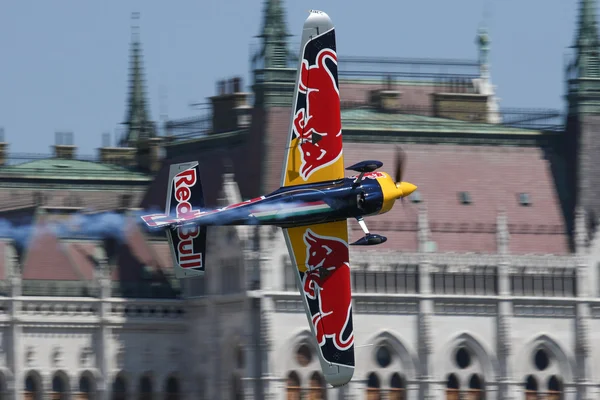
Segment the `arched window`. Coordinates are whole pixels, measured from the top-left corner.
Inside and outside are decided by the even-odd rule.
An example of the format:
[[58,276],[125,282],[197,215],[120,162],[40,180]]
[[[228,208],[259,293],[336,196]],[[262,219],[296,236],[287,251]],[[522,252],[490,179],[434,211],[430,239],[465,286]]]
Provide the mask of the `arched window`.
[[529,375],[526,379],[525,388],[526,400],[535,400],[537,399],[538,389],[538,385],[537,381],[535,377],[531,375]]
[[62,374],[56,373],[52,380],[52,389],[51,400],[63,400],[67,398],[66,394],[67,390],[65,378]]
[[374,373],[370,373],[368,377],[367,388],[367,400],[381,400],[381,396],[380,389],[381,386],[379,377]]
[[126,383],[124,377],[118,374],[114,381],[112,387],[112,400],[126,400]]
[[483,395],[484,393],[483,388],[483,384],[482,380],[478,374],[473,374],[469,381],[469,393],[468,400],[483,400]]
[[562,384],[560,380],[556,375],[552,375],[549,379],[548,384],[548,391],[547,400],[561,400],[562,398]]
[[287,383],[287,400],[301,400],[301,384],[300,379],[298,375],[294,370],[288,374]]
[[312,362],[313,357],[312,356],[312,352],[310,348],[307,344],[302,344],[298,349],[296,353],[296,360],[298,364],[302,367],[305,367]]
[[35,373],[30,372],[25,379],[25,387],[24,400],[41,400],[41,386],[39,381],[34,374]]
[[180,391],[179,384],[178,380],[174,377],[172,376],[167,379],[166,386],[166,397],[165,395],[166,400],[179,400],[180,396],[179,395]]
[[459,394],[460,386],[459,382],[457,378],[454,374],[450,374],[448,377],[447,381],[446,398],[448,400],[459,400]]
[[397,373],[394,373],[391,378],[390,385],[390,391],[389,400],[405,400],[405,390],[406,388],[405,381],[401,375]]
[[78,396],[78,400],[92,400],[93,398],[92,391],[93,393],[92,385],[92,381],[89,375],[85,374],[80,376],[78,387],[79,387],[78,392],[79,392]]
[[326,386],[324,380],[318,372],[314,372],[311,376],[309,386],[310,384],[309,391],[308,400],[326,400]]
[[148,375],[144,375],[140,380],[139,385],[139,393],[138,398],[141,400],[151,400],[152,398],[152,394],[153,390],[152,386],[152,382],[149,376]]

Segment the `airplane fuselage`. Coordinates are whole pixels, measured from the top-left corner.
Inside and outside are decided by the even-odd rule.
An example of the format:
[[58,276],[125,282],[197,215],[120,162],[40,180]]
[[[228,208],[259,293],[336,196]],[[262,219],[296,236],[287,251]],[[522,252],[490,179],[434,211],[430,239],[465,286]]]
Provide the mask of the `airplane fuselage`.
[[331,222],[385,213],[391,209],[397,196],[395,183],[387,173],[377,171],[364,174],[360,183],[356,182],[358,176],[348,177],[334,181],[305,184],[280,188],[268,195],[214,210],[198,212],[197,216],[190,219],[188,215],[185,221],[176,222],[174,226],[199,225],[209,226],[214,225],[272,225],[284,228],[289,227]]

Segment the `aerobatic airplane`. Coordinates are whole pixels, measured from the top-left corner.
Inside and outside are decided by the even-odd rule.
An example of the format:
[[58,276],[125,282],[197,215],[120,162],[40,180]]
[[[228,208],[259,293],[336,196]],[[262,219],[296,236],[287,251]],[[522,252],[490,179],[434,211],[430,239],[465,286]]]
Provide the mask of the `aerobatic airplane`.
[[282,228],[292,262],[297,270],[296,279],[310,327],[318,345],[320,362],[326,381],[336,387],[348,383],[353,376],[355,364],[351,285],[347,219],[356,218],[365,234],[352,245],[377,245],[388,240],[383,236],[369,232],[363,217],[385,213],[391,210],[396,200],[410,195],[417,186],[402,181],[403,153],[398,151],[395,178],[376,170],[383,165],[380,161],[370,160],[360,162],[347,168],[359,174],[345,178],[335,32],[334,26],[326,13],[312,10],[303,27],[300,63],[296,81],[293,108],[284,159],[280,188],[270,194],[218,209],[205,210],[198,161],[171,165],[165,213],[148,215],[141,217],[150,229],[165,229],[171,247],[177,278],[203,275],[205,270],[206,227],[213,225],[274,225]]

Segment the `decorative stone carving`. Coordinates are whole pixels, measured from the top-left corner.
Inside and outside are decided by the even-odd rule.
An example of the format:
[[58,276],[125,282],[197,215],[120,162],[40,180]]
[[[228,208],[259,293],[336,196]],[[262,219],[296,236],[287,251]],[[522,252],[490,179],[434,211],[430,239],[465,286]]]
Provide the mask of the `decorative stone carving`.
[[507,216],[505,211],[501,211],[497,217],[497,250],[499,254],[508,254],[509,236],[509,230],[508,225]]
[[63,359],[63,354],[62,349],[58,346],[56,346],[53,350],[51,354],[51,361],[52,365],[56,367],[60,367],[62,363]]
[[590,350],[591,350],[591,346],[589,342],[589,331],[588,320],[586,317],[579,315],[576,320],[577,324],[576,325],[577,332],[576,333],[576,348],[577,352],[580,352],[584,354],[589,354]]
[[26,350],[25,359],[28,366],[33,366],[35,358],[35,351],[33,346],[28,346]]
[[510,317],[502,315],[498,316],[498,348],[500,353],[506,355],[510,354],[511,348],[511,332]]
[[421,350],[426,354],[431,354],[433,350],[432,338],[431,333],[431,314],[426,312],[420,315],[419,320],[419,334],[420,340],[419,345]]
[[80,364],[81,368],[83,368],[90,367],[92,363],[93,352],[91,348],[92,347],[86,346],[81,350],[80,357]]

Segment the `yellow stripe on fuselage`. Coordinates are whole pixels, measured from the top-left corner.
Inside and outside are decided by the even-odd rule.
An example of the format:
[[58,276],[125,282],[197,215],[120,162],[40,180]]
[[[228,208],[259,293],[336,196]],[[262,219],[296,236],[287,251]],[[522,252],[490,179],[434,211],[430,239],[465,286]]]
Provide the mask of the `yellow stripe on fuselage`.
[[381,177],[377,177],[376,179],[379,184],[382,191],[383,197],[383,204],[381,209],[378,214],[382,214],[390,211],[393,207],[397,198],[401,195],[401,191],[397,188],[396,184],[392,178],[386,172],[380,172],[385,176]]

